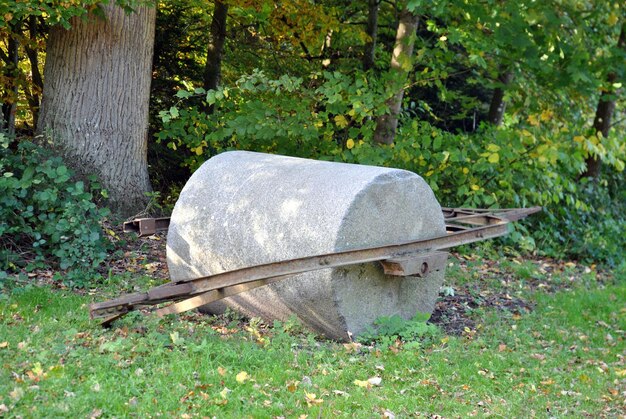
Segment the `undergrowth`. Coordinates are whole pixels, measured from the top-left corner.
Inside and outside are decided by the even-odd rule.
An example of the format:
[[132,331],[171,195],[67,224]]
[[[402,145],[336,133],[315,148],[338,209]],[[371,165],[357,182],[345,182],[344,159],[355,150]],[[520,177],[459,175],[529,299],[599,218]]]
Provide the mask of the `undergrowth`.
[[0,270],[11,272],[25,270],[29,272],[38,269],[52,268],[64,271],[63,278],[78,285],[87,272],[91,272],[106,258],[109,243],[102,233],[100,222],[110,213],[107,209],[98,207],[94,201],[95,195],[107,196],[94,177],[77,181],[72,171],[63,162],[61,158],[31,141],[24,140],[13,142],[5,134],[0,134],[0,221]]

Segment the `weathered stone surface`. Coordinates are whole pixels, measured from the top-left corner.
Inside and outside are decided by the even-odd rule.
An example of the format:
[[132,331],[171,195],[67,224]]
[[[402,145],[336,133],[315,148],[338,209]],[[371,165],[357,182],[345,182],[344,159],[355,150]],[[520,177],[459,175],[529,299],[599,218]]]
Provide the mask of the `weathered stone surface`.
[[[432,191],[420,176],[402,170],[327,162],[238,151],[223,153],[211,159],[195,172],[183,189],[173,212],[167,240],[167,259],[171,277],[174,281],[212,274],[260,264],[319,254],[435,237],[446,233],[440,206]],[[250,316],[284,320],[294,313],[306,325],[332,338],[344,340],[362,333],[377,317],[397,314],[405,318],[413,317],[417,311],[431,313],[444,273],[436,272],[422,278],[385,276],[379,264],[371,263],[338,269],[329,269],[297,275],[283,281],[207,306],[210,311],[219,311],[229,306]]]

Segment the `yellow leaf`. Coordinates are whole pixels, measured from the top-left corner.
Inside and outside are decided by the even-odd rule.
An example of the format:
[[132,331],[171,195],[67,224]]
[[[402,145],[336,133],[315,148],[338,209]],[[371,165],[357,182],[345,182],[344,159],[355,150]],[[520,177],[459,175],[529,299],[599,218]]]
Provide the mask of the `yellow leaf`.
[[232,391],[226,387],[218,394],[224,399],[226,399],[228,394]]
[[616,370],[615,373],[617,376],[622,377],[626,377],[626,369],[622,369],[624,370]]
[[241,384],[248,380],[249,378],[248,372],[242,371],[236,375],[236,381]]
[[346,143],[346,147],[349,149],[352,149],[355,145],[355,143],[353,139],[348,139]]
[[365,381],[355,379],[354,382],[354,384],[360,387],[367,388],[371,388],[372,386],[372,385],[369,381],[365,380]]
[[323,401],[323,399],[318,399],[316,398],[316,394],[312,393],[305,393],[305,398],[307,405],[311,406],[312,405],[321,404]]
[[336,115],[334,118],[334,120],[336,124],[339,128],[344,128],[348,126],[348,122],[344,115]]
[[501,148],[498,145],[494,144],[490,144],[487,146],[487,150],[496,153],[494,152],[498,152]]
[[8,346],[8,342],[6,341],[0,343],[0,348],[7,348]]
[[494,153],[489,155],[488,160],[490,163],[494,163],[494,164],[499,162],[499,155],[498,153]]
[[576,142],[579,143],[583,143],[585,141],[585,137],[581,136],[576,136],[572,139]]
[[226,369],[220,366],[217,369],[218,373],[220,376],[224,376],[226,373]]
[[551,111],[547,110],[543,110],[540,116],[540,120],[543,121],[547,121],[551,119],[553,115],[553,114]]
[[618,21],[619,18],[618,17],[615,13],[611,13],[608,18],[607,21],[607,23],[611,26],[615,25]]
[[480,186],[475,184],[474,183],[471,187],[471,188],[473,191],[477,191],[480,190]]
[[529,115],[527,119],[528,123],[533,126],[539,126],[540,124],[540,123],[536,115]]
[[195,148],[191,149],[196,155],[201,155],[203,152],[203,148],[201,145]]

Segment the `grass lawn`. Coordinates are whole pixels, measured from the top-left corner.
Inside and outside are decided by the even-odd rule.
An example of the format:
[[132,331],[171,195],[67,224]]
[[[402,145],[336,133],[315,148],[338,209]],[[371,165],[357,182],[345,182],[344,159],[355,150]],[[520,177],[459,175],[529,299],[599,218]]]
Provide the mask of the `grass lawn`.
[[[624,417],[626,410],[626,281],[618,276],[598,275],[592,270],[558,263],[546,271],[544,262],[485,261],[454,259],[448,275],[448,287],[467,297],[456,302],[469,321],[459,334],[448,335],[443,327],[415,342],[402,343],[390,337],[381,344],[344,344],[328,341],[304,331],[295,321],[266,325],[257,320],[243,321],[234,314],[213,319],[193,313],[161,320],[133,314],[106,331],[88,317],[87,304],[116,294],[126,278],[113,277],[109,284],[95,292],[80,294],[49,285],[19,287],[7,281],[0,296],[0,417],[118,417],[122,416],[311,417],[349,416],[360,417],[456,416],[543,417]],[[507,309],[506,301],[527,301],[532,311]],[[500,302],[489,305],[479,303],[489,300],[498,293]]]

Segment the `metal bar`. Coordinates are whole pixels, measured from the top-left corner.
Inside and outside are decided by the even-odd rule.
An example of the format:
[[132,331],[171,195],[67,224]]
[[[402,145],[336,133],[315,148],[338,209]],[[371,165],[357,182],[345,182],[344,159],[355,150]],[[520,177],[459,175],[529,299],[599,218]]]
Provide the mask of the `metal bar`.
[[289,275],[267,278],[242,284],[231,286],[209,291],[191,298],[182,301],[156,310],[155,313],[157,316],[162,317],[168,314],[176,314],[190,310],[219,300],[225,298],[239,294],[261,286],[267,285],[287,278]]
[[112,301],[91,305],[91,311],[92,317],[99,317],[103,315],[110,315],[116,312],[115,308],[125,309],[137,305],[147,305],[156,304],[164,301],[194,296],[215,290],[279,276],[285,276],[322,269],[332,268],[396,258],[430,250],[444,249],[485,239],[497,237],[508,233],[508,225],[500,219],[500,223],[464,231],[452,233],[429,239],[377,247],[358,249],[329,254],[319,255],[254,266],[203,277],[179,281],[171,285],[162,286],[146,293],[138,293]]
[[[312,271],[378,261],[423,258],[436,251],[508,234],[508,223],[525,217],[541,210],[540,206],[526,209],[494,210],[442,209],[446,223],[447,234],[428,239],[312,256],[248,267],[213,275],[179,281],[154,288],[148,292],[131,294],[112,300],[90,305],[91,317],[107,317],[102,324],[107,324],[139,306],[158,304],[167,301],[180,301],[169,306],[156,310],[158,315],[183,312],[220,299],[280,280],[292,275]],[[126,224],[131,225],[130,230],[153,235],[152,229],[166,229],[169,224],[169,218],[161,218],[152,223],[143,218]],[[480,224],[480,226],[472,228],[461,224]]]

